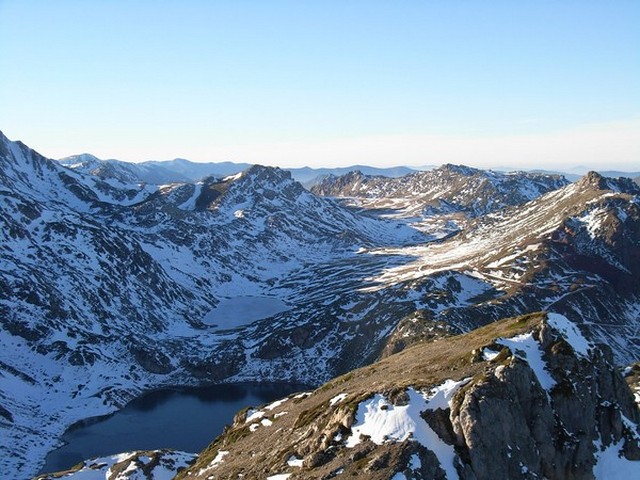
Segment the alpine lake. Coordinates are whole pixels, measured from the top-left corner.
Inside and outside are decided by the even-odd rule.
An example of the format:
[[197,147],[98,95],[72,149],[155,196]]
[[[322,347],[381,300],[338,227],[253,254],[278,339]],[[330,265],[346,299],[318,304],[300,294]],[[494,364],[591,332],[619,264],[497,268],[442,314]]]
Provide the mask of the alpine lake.
[[155,391],[134,400],[120,410],[110,416],[84,420],[75,424],[66,431],[62,438],[64,445],[48,454],[41,473],[48,473],[67,469],[84,460],[130,451],[168,448],[193,453],[199,453],[222,432],[225,426],[232,423],[234,415],[240,410],[249,406],[258,406],[285,397],[291,393],[308,390],[308,386],[296,384],[279,383],[267,384],[247,384],[228,384],[186,389],[169,389]]
[[[86,419],[71,426],[62,436],[63,446],[50,452],[40,473],[48,473],[67,469],[84,460],[130,451],[168,448],[193,453],[200,452],[232,422],[235,414],[243,408],[261,405],[287,396],[292,393],[310,389],[308,385],[284,383],[242,383],[193,388],[171,388],[154,391],[132,401],[122,409],[109,416]],[[214,327],[229,329],[268,317],[287,309],[285,303],[275,298],[240,296],[224,300],[204,318],[204,322]]]

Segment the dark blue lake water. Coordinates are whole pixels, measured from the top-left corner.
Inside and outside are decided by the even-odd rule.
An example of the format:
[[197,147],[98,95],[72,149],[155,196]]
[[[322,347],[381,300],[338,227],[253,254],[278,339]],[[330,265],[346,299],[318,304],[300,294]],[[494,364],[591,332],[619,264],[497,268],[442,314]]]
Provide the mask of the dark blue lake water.
[[131,402],[123,409],[108,417],[87,420],[71,427],[63,436],[64,446],[48,454],[42,472],[52,472],[68,468],[86,459],[134,450],[169,448],[195,453],[199,452],[221,433],[225,425],[232,423],[233,417],[239,410],[248,406],[257,406],[286,396],[294,392],[308,390],[308,386],[296,384],[234,384],[180,390],[172,389],[153,392]]

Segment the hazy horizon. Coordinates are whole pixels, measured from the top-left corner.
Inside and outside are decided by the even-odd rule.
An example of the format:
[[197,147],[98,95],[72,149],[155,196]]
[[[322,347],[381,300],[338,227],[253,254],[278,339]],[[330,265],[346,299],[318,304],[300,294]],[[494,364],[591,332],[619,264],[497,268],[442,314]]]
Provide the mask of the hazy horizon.
[[109,2],[27,2],[0,0],[0,55],[6,66],[0,79],[0,128],[10,139],[21,140],[50,159],[82,153],[133,162],[182,158],[197,162],[232,162],[297,167],[328,168],[360,164],[379,167],[460,164],[483,168],[570,170],[578,166],[600,170],[638,171],[640,159],[640,3],[631,1],[507,2],[470,1],[460,5],[442,1],[362,2],[227,1]]

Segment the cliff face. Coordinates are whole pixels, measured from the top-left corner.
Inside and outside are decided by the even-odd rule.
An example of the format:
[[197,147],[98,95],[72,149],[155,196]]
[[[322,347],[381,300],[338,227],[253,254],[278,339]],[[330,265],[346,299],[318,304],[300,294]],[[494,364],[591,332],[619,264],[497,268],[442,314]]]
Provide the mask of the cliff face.
[[607,348],[601,347],[580,353],[545,323],[533,331],[532,339],[539,344],[549,377],[545,381],[532,363],[531,353],[527,352],[526,358],[521,357],[515,342],[510,355],[454,397],[449,417],[455,436],[455,446],[459,451],[463,466],[461,478],[536,478],[592,478],[594,468],[605,450],[614,449],[630,460],[640,460],[637,434],[638,412],[628,389],[621,378],[612,367],[612,357]]
[[590,479],[640,474],[640,414],[627,384],[614,366],[609,348],[588,343],[576,327],[563,316],[538,314],[498,322],[471,333],[410,348],[373,365],[340,377],[311,393],[295,395],[262,408],[239,413],[231,427],[200,455],[195,465],[180,473],[179,478],[260,478],[289,473],[289,478],[324,479],[340,476],[376,479],[460,478],[465,480],[505,478]]

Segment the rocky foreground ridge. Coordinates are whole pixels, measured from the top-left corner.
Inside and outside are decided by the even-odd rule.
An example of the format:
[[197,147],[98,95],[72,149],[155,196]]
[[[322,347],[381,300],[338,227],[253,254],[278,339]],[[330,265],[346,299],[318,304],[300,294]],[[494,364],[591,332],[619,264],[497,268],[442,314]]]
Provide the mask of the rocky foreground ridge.
[[[575,325],[559,314],[536,314],[503,320],[464,335],[417,345],[374,364],[337,378],[314,391],[296,394],[256,409],[238,412],[232,425],[186,468],[176,468],[178,479],[327,479],[331,478],[404,479],[590,479],[635,478],[640,472],[640,413],[631,392],[614,363],[608,346],[589,344]],[[40,478],[74,478],[100,467],[98,462],[86,462],[72,471]],[[129,477],[115,470],[103,477],[109,479],[142,478],[144,462],[134,467],[128,455]]]

